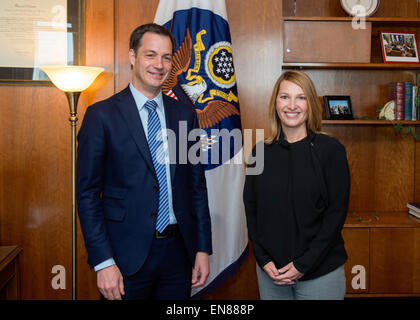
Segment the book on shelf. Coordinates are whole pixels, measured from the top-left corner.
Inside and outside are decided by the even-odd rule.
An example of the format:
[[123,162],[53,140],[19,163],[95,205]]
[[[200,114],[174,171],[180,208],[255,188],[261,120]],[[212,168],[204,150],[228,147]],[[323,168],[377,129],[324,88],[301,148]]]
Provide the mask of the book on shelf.
[[415,217],[419,219],[420,219],[420,213],[413,210],[409,209],[409,214],[410,214]]
[[394,110],[395,116],[395,120],[404,120],[404,112],[405,104],[404,100],[405,96],[405,86],[404,82],[392,82],[390,83],[389,84],[389,96],[390,100],[394,100],[395,102],[395,106]]
[[414,107],[415,111],[413,113],[413,120],[420,120],[420,90],[418,86],[417,89],[417,94],[415,100],[415,105]]
[[412,210],[420,214],[420,202],[410,202],[412,203],[407,203],[407,207],[411,210]]
[[419,86],[417,86],[413,85],[412,96],[412,119],[413,121],[418,120],[420,120],[420,118],[418,115],[419,109],[420,111],[419,105],[420,107],[420,93]]
[[404,120],[412,121],[412,99],[413,83],[408,81],[407,81],[405,82],[404,83]]
[[420,120],[420,86],[414,85],[414,83],[410,81],[404,82],[392,82],[388,84],[389,94],[389,99],[394,100],[395,104],[394,112],[395,114],[395,120],[403,121],[401,120],[411,121]]

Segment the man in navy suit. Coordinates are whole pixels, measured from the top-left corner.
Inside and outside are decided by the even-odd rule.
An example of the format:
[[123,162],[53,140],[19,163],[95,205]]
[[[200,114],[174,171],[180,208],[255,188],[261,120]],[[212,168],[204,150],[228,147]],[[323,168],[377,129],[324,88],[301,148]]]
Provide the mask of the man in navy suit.
[[[198,128],[196,110],[162,94],[162,85],[170,73],[176,41],[168,30],[156,24],[146,24],[135,29],[130,38],[129,58],[132,68],[132,79],[128,87],[106,100],[96,103],[87,109],[78,137],[77,187],[78,191],[78,212],[88,254],[88,262],[97,273],[97,284],[103,299],[188,299],[192,288],[202,286],[206,281],[209,274],[209,256],[212,252],[210,217],[204,171],[201,163],[194,164],[189,161],[166,161],[163,165],[156,162],[158,149],[166,160],[173,154],[179,159],[187,156],[179,153],[186,148],[179,148],[180,143],[186,144],[188,151],[195,142],[179,140],[188,138],[180,136],[180,123],[189,131]],[[155,138],[152,132],[167,129],[175,133],[176,141]]]

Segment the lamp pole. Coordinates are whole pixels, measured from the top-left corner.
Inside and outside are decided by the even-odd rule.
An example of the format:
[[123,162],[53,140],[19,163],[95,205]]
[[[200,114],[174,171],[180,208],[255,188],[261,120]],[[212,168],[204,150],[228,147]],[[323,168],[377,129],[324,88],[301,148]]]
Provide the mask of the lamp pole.
[[71,125],[71,143],[72,165],[72,299],[76,300],[77,296],[76,287],[77,276],[76,271],[77,270],[76,263],[76,251],[77,247],[76,236],[76,136],[77,114],[77,105],[81,92],[65,92],[67,98],[69,103],[70,111],[70,116],[69,120]]
[[40,69],[45,72],[56,87],[65,92],[69,104],[70,110],[71,138],[72,166],[72,299],[76,301],[77,295],[77,285],[76,278],[77,274],[76,237],[76,152],[76,135],[77,113],[77,105],[81,92],[88,88],[99,74],[104,71],[104,68],[81,66],[68,66],[41,66]]

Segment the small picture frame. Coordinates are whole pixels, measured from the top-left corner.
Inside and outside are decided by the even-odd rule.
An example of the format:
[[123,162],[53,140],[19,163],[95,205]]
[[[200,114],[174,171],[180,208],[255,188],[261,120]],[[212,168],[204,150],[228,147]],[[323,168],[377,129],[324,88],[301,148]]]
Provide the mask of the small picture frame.
[[354,118],[350,96],[335,96],[329,95],[324,97],[324,102],[326,114],[326,118],[329,120],[350,120],[354,119]]
[[420,63],[418,52],[416,36],[416,32],[394,32],[380,31],[381,44],[382,48],[382,52],[384,63]]

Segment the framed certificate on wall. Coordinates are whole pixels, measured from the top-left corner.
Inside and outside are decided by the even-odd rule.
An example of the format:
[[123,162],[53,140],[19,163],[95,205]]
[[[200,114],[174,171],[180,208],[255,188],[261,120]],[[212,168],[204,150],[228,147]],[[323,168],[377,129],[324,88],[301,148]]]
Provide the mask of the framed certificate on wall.
[[38,68],[43,65],[77,65],[81,63],[83,19],[83,0],[0,0],[0,84],[50,84],[48,77]]

